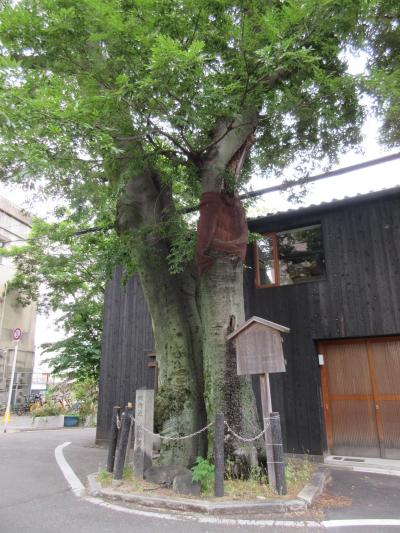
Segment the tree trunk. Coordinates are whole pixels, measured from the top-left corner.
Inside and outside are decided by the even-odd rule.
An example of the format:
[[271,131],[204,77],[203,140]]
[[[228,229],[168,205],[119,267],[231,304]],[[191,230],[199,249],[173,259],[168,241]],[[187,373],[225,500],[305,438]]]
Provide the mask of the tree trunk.
[[[132,235],[132,253],[138,260],[140,277],[152,319],[159,370],[160,386],[156,400],[156,425],[161,433],[172,436],[191,434],[206,425],[207,418],[204,406],[202,344],[200,321],[196,301],[196,277],[194,268],[189,265],[180,275],[172,275],[169,271],[167,258],[170,250],[167,240],[162,235],[159,227],[173,212],[171,192],[167,186],[163,185],[157,172],[152,169],[146,169],[141,173],[130,178],[118,204],[117,225],[120,232],[126,232]],[[206,455],[208,437],[204,433],[194,438],[177,441],[162,441],[161,461],[170,464],[194,464],[196,457]]]
[[[230,426],[242,435],[255,435],[260,431],[254,395],[249,377],[237,377],[235,347],[226,340],[227,334],[244,321],[243,282],[242,265],[240,260],[217,253],[214,266],[199,280],[190,264],[180,275],[173,275],[169,272],[167,259],[170,249],[168,241],[157,227],[174,214],[171,190],[154,169],[145,169],[142,173],[130,179],[119,203],[118,212],[118,226],[121,231],[134,232],[136,238],[140,277],[152,319],[160,374],[160,386],[156,401],[156,419],[160,432],[177,436],[191,434],[213,421],[216,411],[223,411]],[[232,123],[236,128],[224,135],[223,130],[228,125],[222,125],[214,132],[218,139],[223,134],[223,141],[213,146],[201,163],[199,171],[203,184],[203,191],[219,191],[223,182],[222,169],[234,164],[235,173],[239,173],[254,128],[251,121],[255,114],[249,114],[243,124]],[[193,464],[197,456],[207,456],[207,435],[203,433],[198,436],[176,442],[162,441],[161,459],[165,463]],[[244,455],[243,446],[231,438],[227,451],[231,455]],[[245,451],[247,464],[257,461],[254,445],[248,445]],[[213,430],[208,432],[208,453],[212,453]]]
[[[244,322],[243,283],[243,266],[239,260],[231,257],[219,255],[211,269],[200,279],[199,304],[202,323],[205,401],[208,420],[213,420],[217,411],[223,412],[228,423],[239,435],[250,436],[258,434],[261,428],[258,418],[255,399],[250,376],[237,376],[236,355],[234,344],[226,340],[227,335]],[[255,464],[257,455],[254,444],[250,444],[245,447],[230,435],[227,444],[227,454],[233,456],[241,455],[240,459],[246,459],[246,463]],[[210,432],[209,445],[213,434]]]
[[[160,432],[167,435],[185,435],[193,433],[207,424],[207,418],[204,404],[201,324],[195,299],[196,293],[196,279],[189,271],[176,275],[170,275],[165,257],[160,254],[156,258],[153,252],[141,260],[140,276],[145,295],[152,318],[160,380],[160,386],[156,399],[156,423]],[[162,441],[161,452],[161,462],[168,464],[176,464],[193,465],[198,456],[205,456],[207,452],[207,434],[203,433],[195,437],[178,441]],[[158,245],[158,252],[164,246]]]

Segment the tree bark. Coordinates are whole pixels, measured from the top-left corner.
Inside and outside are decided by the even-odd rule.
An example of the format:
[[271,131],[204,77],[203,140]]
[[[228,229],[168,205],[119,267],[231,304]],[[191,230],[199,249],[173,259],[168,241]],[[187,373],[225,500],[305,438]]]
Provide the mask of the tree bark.
[[[156,422],[160,431],[168,435],[184,435],[191,434],[207,424],[207,419],[204,402],[202,348],[201,326],[195,298],[196,294],[196,279],[189,269],[179,275],[170,275],[165,253],[162,243],[157,246],[157,258],[152,252],[141,259],[140,278],[152,318],[160,380],[160,386],[156,399]],[[207,451],[206,432],[196,437],[176,442],[164,441],[161,448],[161,461],[166,464],[180,464],[193,465],[198,456],[205,456]]]
[[[217,411],[223,412],[228,423],[237,433],[246,436],[251,436],[259,433],[260,429],[254,393],[252,388],[250,376],[237,376],[236,353],[234,344],[226,340],[227,335],[244,322],[243,285],[243,264],[237,259],[220,255],[211,269],[200,280],[199,303],[202,325],[204,372],[204,393],[208,420],[213,420]],[[230,435],[227,444],[227,455],[231,457],[236,455],[247,463],[254,464],[257,460],[257,453],[253,443],[246,446],[236,440]],[[212,437],[210,431],[209,444],[209,451]]]
[[[196,290],[197,278],[193,265],[188,265],[184,272],[178,275],[173,275],[169,272],[167,258],[169,251],[168,243],[160,234],[157,224],[167,217],[171,215],[171,191],[163,185],[156,171],[147,170],[131,178],[119,200],[117,226],[121,232],[133,233],[135,237],[135,253],[139,258],[139,274],[152,319],[159,368],[160,386],[156,399],[156,424],[161,433],[173,435],[184,435],[192,433],[205,426],[207,420],[204,403],[203,378],[202,343],[200,321],[196,301]],[[203,433],[196,437],[176,442],[172,441],[162,441],[161,461],[170,464],[181,464],[192,465],[198,456],[205,456],[207,449],[207,435]]]

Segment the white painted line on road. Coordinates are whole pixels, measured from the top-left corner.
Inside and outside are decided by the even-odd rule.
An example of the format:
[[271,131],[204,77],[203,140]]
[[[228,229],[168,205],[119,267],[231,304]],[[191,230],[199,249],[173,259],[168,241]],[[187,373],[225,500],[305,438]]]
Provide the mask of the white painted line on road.
[[136,515],[160,519],[180,521],[193,521],[204,524],[239,526],[272,527],[284,527],[301,529],[312,528],[324,528],[320,523],[313,521],[263,520],[255,520],[235,519],[221,518],[209,516],[200,516],[188,515],[178,516],[174,515],[124,507],[107,502],[99,498],[93,497],[83,497],[85,501],[116,511]]
[[164,513],[160,513],[149,511],[145,511],[133,509],[116,505],[103,500],[99,498],[87,496],[83,496],[84,500],[96,505],[115,511],[121,512],[153,518],[170,520],[177,521],[181,520],[185,520],[186,517],[180,517]]
[[341,527],[354,527],[358,526],[362,527],[373,526],[400,526],[400,519],[349,519],[347,520],[335,520],[323,521],[322,523],[326,528]]
[[72,491],[78,496],[82,495],[84,492],[84,486],[81,482],[68,463],[65,458],[63,454],[63,449],[71,443],[69,442],[65,442],[55,448],[55,457],[59,467],[68,483],[71,487]]

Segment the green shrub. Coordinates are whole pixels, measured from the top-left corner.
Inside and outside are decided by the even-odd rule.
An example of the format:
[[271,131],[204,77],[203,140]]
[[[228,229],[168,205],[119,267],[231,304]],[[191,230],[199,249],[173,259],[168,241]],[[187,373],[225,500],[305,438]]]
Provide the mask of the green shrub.
[[48,401],[33,411],[33,417],[37,417],[56,416],[61,414],[65,414],[63,409],[60,405],[55,403],[51,401]]
[[214,481],[214,473],[215,467],[208,460],[201,457],[197,457],[196,461],[196,465],[192,469],[192,480],[200,482],[201,490],[203,492],[210,492],[212,489]]

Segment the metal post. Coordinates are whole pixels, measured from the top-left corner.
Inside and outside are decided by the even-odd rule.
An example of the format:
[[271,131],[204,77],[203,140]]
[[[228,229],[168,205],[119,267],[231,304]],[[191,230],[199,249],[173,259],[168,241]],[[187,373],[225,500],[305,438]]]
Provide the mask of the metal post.
[[14,397],[13,406],[14,412],[15,410],[17,400],[18,390],[19,381],[21,378],[21,373],[17,373],[16,377],[15,392]]
[[125,464],[126,453],[128,442],[130,429],[132,421],[132,408],[127,406],[122,414],[121,419],[120,436],[118,440],[116,454],[115,459],[114,476],[114,480],[122,480],[123,476],[123,471]]
[[19,341],[16,341],[15,346],[13,363],[12,368],[11,379],[8,397],[7,405],[4,420],[4,433],[6,433],[7,432],[8,420],[10,416],[10,411],[11,399],[13,387],[15,371],[18,351]]
[[108,456],[107,463],[107,471],[111,473],[113,472],[114,468],[115,457],[119,430],[118,427],[121,409],[119,406],[114,406],[113,410],[110,435],[109,444]]
[[280,416],[278,412],[272,412],[271,415],[271,428],[274,458],[275,465],[276,487],[277,492],[281,495],[287,495],[287,487],[285,473],[284,457],[283,448],[281,427]]
[[216,413],[215,417],[214,432],[214,466],[215,464],[214,493],[215,497],[220,497],[224,496],[224,413]]

